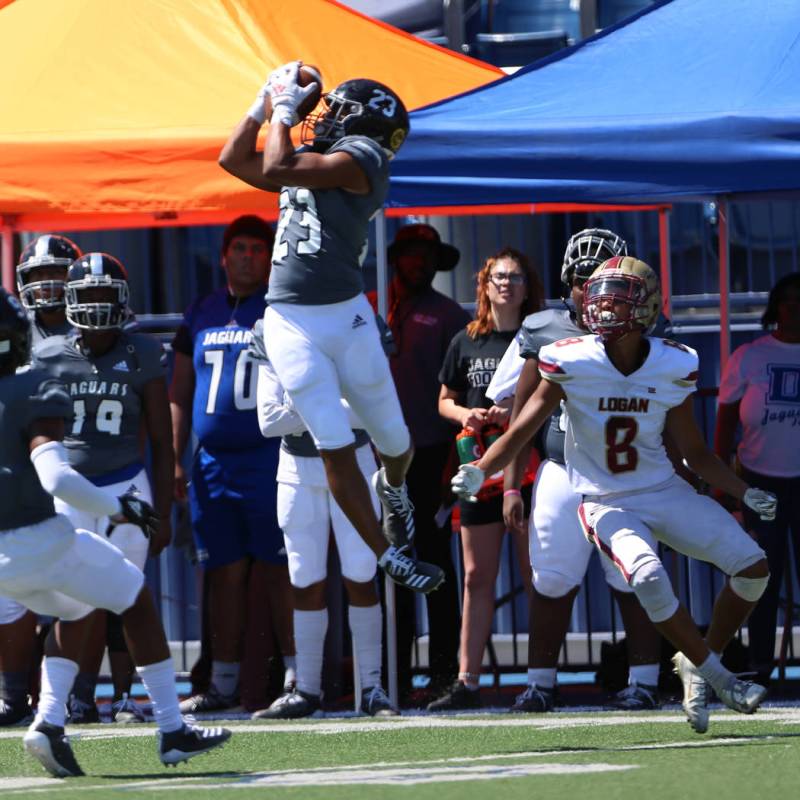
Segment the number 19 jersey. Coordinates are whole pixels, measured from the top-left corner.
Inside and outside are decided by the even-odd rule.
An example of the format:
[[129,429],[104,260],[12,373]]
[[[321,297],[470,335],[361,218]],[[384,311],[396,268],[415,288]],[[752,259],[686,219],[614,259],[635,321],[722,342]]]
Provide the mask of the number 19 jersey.
[[670,340],[648,337],[650,350],[642,366],[629,375],[624,375],[610,362],[600,336],[589,335],[561,340],[540,349],[539,370],[544,379],[559,384],[565,393],[569,421],[566,432],[565,455],[567,470],[572,487],[578,494],[594,496],[646,490],[665,482],[673,475],[674,469],[666,454],[662,439],[667,411],[680,404],[696,390],[698,359],[695,350]]

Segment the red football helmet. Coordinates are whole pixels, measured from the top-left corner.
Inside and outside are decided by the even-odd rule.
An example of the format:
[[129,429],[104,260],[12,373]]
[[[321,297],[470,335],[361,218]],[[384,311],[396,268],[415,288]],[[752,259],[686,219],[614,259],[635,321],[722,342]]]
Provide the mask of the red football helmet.
[[[644,262],[629,256],[616,256],[605,261],[594,271],[584,287],[583,320],[585,327],[607,341],[616,339],[638,328],[650,334],[660,314],[661,296],[658,277],[651,267]],[[619,312],[620,305],[629,307],[624,317]]]

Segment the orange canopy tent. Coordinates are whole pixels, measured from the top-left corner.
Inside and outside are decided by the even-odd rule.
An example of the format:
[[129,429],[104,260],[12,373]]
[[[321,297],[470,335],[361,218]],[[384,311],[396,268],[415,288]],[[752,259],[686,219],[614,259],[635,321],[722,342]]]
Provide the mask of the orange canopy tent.
[[477,87],[503,75],[498,69],[422,41],[330,0],[138,0],[0,0],[0,221],[7,231],[222,223],[243,212],[275,213],[275,198],[246,186],[220,169],[216,160],[222,145],[272,68],[296,57],[320,67],[327,88],[351,77],[368,76],[386,83],[398,92],[410,109]]

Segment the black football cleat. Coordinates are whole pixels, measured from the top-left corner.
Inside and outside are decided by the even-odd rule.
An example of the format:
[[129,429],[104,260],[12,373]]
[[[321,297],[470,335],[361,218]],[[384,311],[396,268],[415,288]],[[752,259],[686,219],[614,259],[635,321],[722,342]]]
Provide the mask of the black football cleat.
[[25,750],[40,762],[48,773],[57,778],[79,777],[85,774],[77,763],[68,739],[65,735],[64,728],[41,721],[32,725],[23,737],[23,742]]
[[201,727],[184,723],[183,727],[167,733],[159,732],[159,757],[162,764],[175,766],[179,763],[188,761],[192,757],[202,754],[221,746],[231,737],[231,730],[219,727]]

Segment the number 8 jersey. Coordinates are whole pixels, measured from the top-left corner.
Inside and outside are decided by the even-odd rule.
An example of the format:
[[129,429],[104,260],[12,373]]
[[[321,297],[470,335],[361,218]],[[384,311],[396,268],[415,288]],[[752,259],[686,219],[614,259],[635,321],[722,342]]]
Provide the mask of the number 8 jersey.
[[628,376],[624,375],[610,362],[600,336],[589,335],[561,340],[540,349],[539,370],[542,377],[560,385],[565,394],[568,417],[565,445],[565,457],[570,484],[578,494],[593,496],[646,490],[667,481],[675,472],[663,445],[662,435],[668,410],[679,405],[696,390],[698,358],[694,350],[671,340],[648,337],[650,350],[642,366]]

